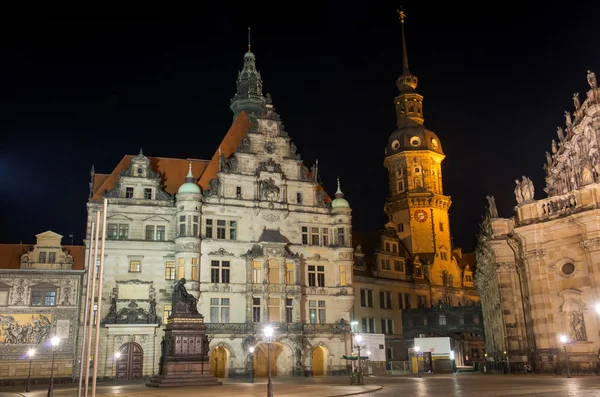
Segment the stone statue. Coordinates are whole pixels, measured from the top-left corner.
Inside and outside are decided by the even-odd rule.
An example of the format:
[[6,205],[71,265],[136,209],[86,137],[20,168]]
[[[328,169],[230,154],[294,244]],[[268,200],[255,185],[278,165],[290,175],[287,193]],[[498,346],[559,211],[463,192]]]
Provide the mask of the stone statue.
[[490,217],[490,218],[494,219],[499,217],[496,205],[494,196],[487,195],[486,198],[488,201],[488,213]]
[[567,111],[564,112],[567,127],[573,126],[572,125],[571,113]]
[[259,183],[261,190],[262,195],[266,200],[273,201],[279,201],[280,195],[280,187],[276,186],[275,181],[271,178],[265,180],[261,180]]
[[250,139],[246,134],[242,140],[239,146],[238,145],[237,151],[242,153],[246,153],[250,152],[251,148],[251,143]]
[[521,186],[522,196],[524,201],[528,201],[533,200],[534,196],[534,189],[533,182],[527,177],[523,175],[522,177]]
[[210,195],[213,196],[217,196],[219,193],[219,186],[220,182],[218,178],[214,178],[209,181],[210,191]]
[[563,130],[559,125],[557,128],[557,132],[559,140],[560,141],[562,142],[565,138],[565,136]]
[[109,318],[111,316],[116,316],[117,312],[116,307],[117,304],[116,299],[115,297],[112,297],[111,300],[108,314]]
[[574,105],[576,110],[579,110],[581,106],[579,98],[579,93],[574,93],[573,96]]
[[571,325],[571,338],[575,341],[585,341],[587,340],[584,323],[583,316],[581,312],[573,312],[571,316],[572,316]]
[[291,142],[289,147],[290,157],[295,157],[297,149],[296,145],[292,142]]
[[551,165],[552,163],[552,158],[549,152],[548,151],[544,152],[546,153],[546,160],[548,165]]
[[597,82],[595,73],[589,70],[587,72],[587,79],[588,83],[592,89],[596,89],[597,87]]
[[552,140],[552,152],[554,155],[557,151],[557,145],[555,140]]
[[266,96],[266,104],[270,104],[274,103],[272,101],[272,97],[270,93],[267,93]]
[[174,287],[172,297],[172,309],[174,314],[178,313],[199,314],[197,310],[197,299],[186,291],[185,285],[186,281],[185,278],[180,278],[182,279],[178,280]]
[[517,204],[521,204],[523,201],[522,187],[521,183],[517,178],[515,181],[516,185],[514,191],[516,198]]
[[156,310],[156,301],[154,298],[150,300],[149,305],[149,309],[148,322],[149,324],[153,324],[158,323],[157,319],[158,321]]

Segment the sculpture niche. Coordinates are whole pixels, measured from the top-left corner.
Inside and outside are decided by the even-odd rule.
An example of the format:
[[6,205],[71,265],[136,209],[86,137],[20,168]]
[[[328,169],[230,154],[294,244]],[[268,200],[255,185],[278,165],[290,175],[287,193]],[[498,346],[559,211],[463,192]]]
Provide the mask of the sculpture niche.
[[209,351],[209,344],[203,315],[197,311],[197,299],[192,295],[188,293],[185,287],[186,280],[182,278],[174,285],[172,297],[172,314],[168,317],[165,329],[165,334],[161,343],[161,356],[159,362],[159,374],[150,378],[145,386],[150,387],[202,386],[222,385],[210,372]]

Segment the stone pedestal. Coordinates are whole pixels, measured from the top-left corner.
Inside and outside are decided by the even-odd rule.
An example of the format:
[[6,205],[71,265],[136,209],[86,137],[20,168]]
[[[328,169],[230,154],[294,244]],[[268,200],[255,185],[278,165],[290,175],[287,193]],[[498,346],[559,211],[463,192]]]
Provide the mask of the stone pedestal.
[[174,313],[168,319],[168,323],[165,329],[165,336],[161,344],[161,356],[159,364],[159,375],[151,377],[146,384],[147,387],[172,387],[193,385],[198,386],[214,386],[223,384],[210,373],[209,350],[209,344],[204,323],[204,319],[201,314],[183,313]]

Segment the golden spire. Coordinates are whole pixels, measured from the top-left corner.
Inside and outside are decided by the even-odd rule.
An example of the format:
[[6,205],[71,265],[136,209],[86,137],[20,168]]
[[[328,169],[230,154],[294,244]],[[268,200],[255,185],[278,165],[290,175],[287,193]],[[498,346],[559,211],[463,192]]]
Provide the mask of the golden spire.
[[406,16],[401,7],[397,12],[402,25],[402,34],[403,56],[403,71],[404,73],[409,72],[407,53],[405,36],[404,25],[404,20]]
[[251,27],[248,27],[248,51],[246,52],[251,52]]

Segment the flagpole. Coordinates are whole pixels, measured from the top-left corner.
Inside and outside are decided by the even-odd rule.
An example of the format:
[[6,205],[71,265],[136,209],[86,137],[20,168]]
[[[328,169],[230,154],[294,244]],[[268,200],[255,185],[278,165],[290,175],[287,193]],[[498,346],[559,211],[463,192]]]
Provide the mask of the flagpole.
[[[107,208],[107,198],[104,198],[103,218],[102,225],[101,250],[100,257],[100,261],[98,289],[98,299],[97,316],[101,315],[102,296],[103,274],[104,256],[105,244],[106,230]],[[95,397],[98,366],[99,337],[100,329],[100,318],[98,318],[96,322],[95,339],[95,346],[93,365],[92,395],[92,397]]]
[[92,258],[92,249],[94,241],[94,233],[96,224],[93,221],[91,225],[91,230],[89,240],[88,249],[87,272],[86,294],[85,298],[84,307],[85,307],[84,312],[83,331],[81,339],[81,345],[80,362],[78,376],[78,390],[77,397],[81,397],[82,389],[84,363],[85,359],[87,327],[89,304],[89,287],[92,271],[92,266],[91,262]]
[[86,286],[90,292],[89,294],[90,300],[89,305],[88,330],[88,335],[86,335],[87,347],[85,363],[86,368],[85,373],[85,380],[84,395],[87,397],[89,388],[89,378],[90,364],[89,366],[91,352],[92,334],[92,327],[94,319],[94,301],[95,281],[97,277],[97,268],[96,263],[97,263],[99,232],[100,211],[96,211],[96,228],[95,232],[94,255],[94,261],[92,275],[91,285]]

